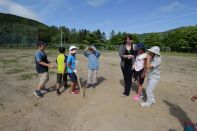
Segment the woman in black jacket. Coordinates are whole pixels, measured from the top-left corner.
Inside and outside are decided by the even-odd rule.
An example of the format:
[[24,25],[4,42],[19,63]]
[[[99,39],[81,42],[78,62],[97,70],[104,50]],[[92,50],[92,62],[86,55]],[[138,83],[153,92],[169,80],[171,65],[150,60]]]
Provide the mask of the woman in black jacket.
[[124,44],[122,45],[121,46],[119,50],[119,55],[121,59],[121,63],[120,63],[124,79],[125,84],[124,91],[122,96],[129,96],[130,92],[131,85],[132,83],[132,79],[133,73],[132,66],[134,62],[135,54],[135,50],[134,52],[132,41],[132,37],[131,35],[127,35],[124,39]]

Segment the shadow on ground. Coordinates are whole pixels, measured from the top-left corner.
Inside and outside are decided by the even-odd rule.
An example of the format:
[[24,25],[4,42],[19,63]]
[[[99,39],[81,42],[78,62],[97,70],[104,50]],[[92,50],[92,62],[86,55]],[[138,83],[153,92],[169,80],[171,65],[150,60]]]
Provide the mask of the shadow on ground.
[[[134,91],[137,94],[138,91],[138,84],[137,84],[137,81],[132,80],[131,91]],[[123,87],[123,90],[125,85],[124,79],[121,79],[119,82],[121,86]],[[145,92],[145,89],[143,88],[142,93],[143,93],[143,95],[144,96],[143,99],[144,101],[146,101],[146,92]],[[143,86],[144,87],[144,86]]]
[[[175,104],[174,104],[166,100],[163,100],[165,104],[169,106],[169,110],[170,114],[176,118],[184,129],[184,123],[187,122],[191,122],[191,120],[187,115],[187,114],[179,105]],[[176,131],[173,129],[169,129],[169,131]]]
[[[104,83],[102,82],[106,80],[106,78],[102,76],[98,77],[97,78],[97,82],[96,86],[100,85],[102,83]],[[84,79],[80,78],[82,88],[83,87],[85,87],[87,83],[87,80],[82,80]]]

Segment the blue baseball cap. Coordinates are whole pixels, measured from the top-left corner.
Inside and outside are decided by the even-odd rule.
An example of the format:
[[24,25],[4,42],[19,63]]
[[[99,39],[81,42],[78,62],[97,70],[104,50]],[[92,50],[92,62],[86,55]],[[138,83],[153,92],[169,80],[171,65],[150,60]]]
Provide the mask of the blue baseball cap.
[[145,51],[145,45],[143,43],[139,43],[138,45],[137,43],[137,50],[144,49]]

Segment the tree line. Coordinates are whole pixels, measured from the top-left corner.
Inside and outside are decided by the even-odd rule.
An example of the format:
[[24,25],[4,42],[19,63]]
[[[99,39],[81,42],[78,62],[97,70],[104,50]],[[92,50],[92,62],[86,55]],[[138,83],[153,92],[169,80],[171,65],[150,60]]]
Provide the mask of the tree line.
[[112,30],[108,38],[105,33],[98,29],[94,31],[90,31],[86,29],[82,29],[78,30],[74,28],[70,29],[64,26],[60,27],[52,26],[48,26],[42,23],[38,22],[34,20],[24,18],[13,15],[0,13],[0,46],[2,47],[6,46],[15,47],[21,47],[25,46],[30,47],[36,44],[36,40],[40,40],[44,41],[48,43],[50,47],[58,47],[61,40],[61,31],[62,33],[62,42],[65,44],[71,44],[90,45],[94,44],[99,48],[103,48],[109,50],[117,50],[118,46],[123,43],[123,39],[127,34],[131,34],[133,37],[133,43],[144,43],[148,47],[155,45],[159,46],[164,51],[170,51],[193,52],[197,52],[197,26],[191,26],[183,27],[171,30],[165,32],[151,33],[138,34],[125,32],[116,32]]

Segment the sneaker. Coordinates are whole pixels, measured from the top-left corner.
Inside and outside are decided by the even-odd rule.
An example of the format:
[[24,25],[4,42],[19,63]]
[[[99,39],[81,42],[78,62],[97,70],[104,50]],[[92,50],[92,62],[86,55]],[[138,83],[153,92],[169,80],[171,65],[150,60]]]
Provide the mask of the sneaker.
[[151,103],[145,102],[139,104],[143,107],[150,107]]
[[91,84],[86,84],[86,88],[90,88],[91,86]]
[[51,90],[46,86],[44,84],[43,88],[41,88],[41,90],[48,92]]
[[71,86],[70,84],[65,84],[67,85],[64,85],[65,90],[66,89]]
[[37,97],[43,97],[43,95],[39,90],[35,90],[34,93]]
[[56,92],[57,96],[60,96],[61,93],[58,88]]
[[140,94],[140,98],[143,98],[144,96],[142,92]]
[[122,94],[121,97],[127,97],[129,95]]
[[69,94],[79,94],[74,90],[75,91],[72,90],[68,91],[71,93]]
[[139,96],[137,95],[133,97],[134,101],[139,101]]
[[155,99],[151,102],[154,104],[156,104],[157,103]]
[[80,91],[80,89],[74,89],[75,92],[79,93]]
[[96,88],[96,84],[91,85],[94,87],[92,88]]

